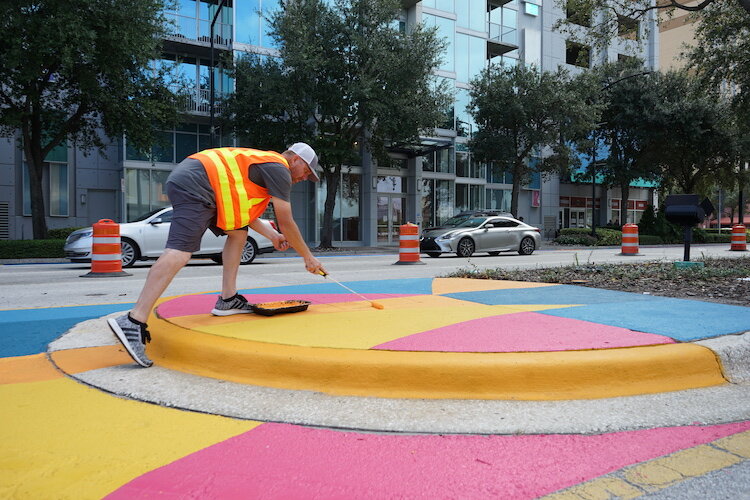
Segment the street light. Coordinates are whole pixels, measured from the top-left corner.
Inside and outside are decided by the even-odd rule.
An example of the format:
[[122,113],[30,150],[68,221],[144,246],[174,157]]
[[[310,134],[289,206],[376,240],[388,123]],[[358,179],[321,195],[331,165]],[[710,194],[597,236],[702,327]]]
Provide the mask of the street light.
[[210,145],[212,148],[216,146],[214,121],[215,113],[215,91],[214,74],[215,70],[214,63],[214,34],[215,24],[227,0],[220,0],[210,25],[210,60],[209,89],[210,94],[209,99],[210,125]]

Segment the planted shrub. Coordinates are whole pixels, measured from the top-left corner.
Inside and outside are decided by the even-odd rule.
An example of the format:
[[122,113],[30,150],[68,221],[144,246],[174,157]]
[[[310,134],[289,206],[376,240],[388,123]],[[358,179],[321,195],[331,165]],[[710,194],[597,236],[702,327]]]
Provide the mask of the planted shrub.
[[65,239],[46,239],[44,240],[10,240],[0,241],[0,258],[5,259],[40,258],[60,258],[65,256],[63,249]]

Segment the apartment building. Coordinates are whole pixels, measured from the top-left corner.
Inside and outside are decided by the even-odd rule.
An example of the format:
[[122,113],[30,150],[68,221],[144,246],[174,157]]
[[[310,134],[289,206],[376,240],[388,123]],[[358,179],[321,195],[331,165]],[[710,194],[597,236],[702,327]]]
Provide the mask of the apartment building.
[[[412,148],[392,150],[393,162],[388,167],[378,165],[363,149],[359,163],[343,170],[334,218],[334,241],[341,246],[398,244],[398,226],[409,221],[425,227],[436,224],[465,209],[509,210],[512,179],[474,160],[467,142],[476,126],[467,111],[469,82],[488,64],[533,64],[546,71],[562,66],[578,72],[599,62],[637,53],[652,70],[659,66],[658,33],[654,17],[633,25],[625,35],[599,54],[552,29],[555,22],[568,14],[557,7],[553,0],[405,0],[398,21],[406,30],[413,22],[434,26],[449,44],[443,64],[435,72],[455,89],[454,120]],[[183,120],[175,129],[159,131],[164,143],[144,152],[128,147],[127,138],[112,138],[104,154],[85,156],[72,144],[65,144],[49,155],[45,184],[49,227],[85,226],[103,217],[127,222],[169,203],[163,187],[170,170],[185,157],[208,146],[211,135],[211,71],[215,96],[233,92],[233,82],[221,65],[222,55],[248,52],[275,55],[274,41],[268,34],[267,15],[279,8],[279,0],[230,0],[223,3],[211,34],[211,21],[219,10],[218,1],[180,0],[168,14],[177,28],[165,41],[162,58],[153,65],[176,64],[179,79],[190,83],[192,90],[182,104]],[[541,228],[548,239],[561,227],[575,227],[611,221],[637,221],[652,197],[653,185],[633,185],[626,203],[619,199],[617,190],[606,190],[594,183],[577,182],[570,178],[536,176],[522,190],[517,216]],[[16,239],[31,238],[30,205],[22,151],[16,149],[14,138],[0,139],[0,167],[9,173],[0,179],[0,237]],[[307,241],[313,245],[321,238],[325,182],[296,184],[292,195],[295,217]],[[217,143],[234,145],[232,137],[218,131]],[[214,116],[222,112],[220,105],[213,105]],[[635,36],[646,42],[636,47]]]

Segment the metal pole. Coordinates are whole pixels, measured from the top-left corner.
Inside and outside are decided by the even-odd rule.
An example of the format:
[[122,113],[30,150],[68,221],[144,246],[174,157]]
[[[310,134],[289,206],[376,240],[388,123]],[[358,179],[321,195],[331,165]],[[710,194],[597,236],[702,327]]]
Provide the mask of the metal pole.
[[215,102],[214,61],[214,32],[215,24],[220,13],[225,4],[226,0],[220,0],[216,11],[210,25],[210,59],[209,90],[210,94],[209,101],[210,125],[210,148],[216,147],[215,129],[214,125],[215,109]]
[[592,155],[592,219],[592,227],[591,236],[596,237],[596,208],[595,204],[596,196],[596,151],[597,143],[595,139]]
[[690,248],[692,237],[692,227],[688,225],[684,225],[684,261],[686,262],[690,261]]

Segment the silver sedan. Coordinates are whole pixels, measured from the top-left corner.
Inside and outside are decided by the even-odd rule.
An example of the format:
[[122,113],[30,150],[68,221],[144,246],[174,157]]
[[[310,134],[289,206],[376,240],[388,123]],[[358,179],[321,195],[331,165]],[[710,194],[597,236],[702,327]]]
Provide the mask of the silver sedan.
[[481,216],[477,217],[468,217],[462,220],[453,220],[451,224],[442,227],[428,228],[424,230],[420,239],[420,251],[432,257],[438,257],[444,253],[455,253],[461,257],[469,257],[476,252],[486,252],[492,255],[497,255],[501,252],[510,251],[516,251],[522,255],[530,255],[541,243],[540,229],[529,225],[511,217],[503,216]]

